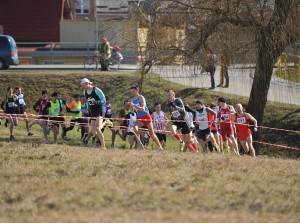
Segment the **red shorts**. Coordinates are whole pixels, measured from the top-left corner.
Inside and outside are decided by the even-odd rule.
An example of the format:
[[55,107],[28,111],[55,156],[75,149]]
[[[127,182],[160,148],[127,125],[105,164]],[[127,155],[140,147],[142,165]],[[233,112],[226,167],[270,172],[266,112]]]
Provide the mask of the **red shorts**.
[[141,124],[142,122],[144,126],[148,126],[152,121],[152,118],[150,114],[148,113],[147,115],[143,116],[137,117],[137,121],[141,122]]
[[221,133],[222,139],[223,141],[227,141],[228,137],[228,135],[233,135],[234,133],[234,132],[233,128],[231,124],[227,124],[229,125],[222,125],[220,131],[220,135]]
[[245,130],[247,131],[238,132],[238,135],[237,133],[239,141],[245,141],[247,137],[251,136],[252,134],[250,129]]

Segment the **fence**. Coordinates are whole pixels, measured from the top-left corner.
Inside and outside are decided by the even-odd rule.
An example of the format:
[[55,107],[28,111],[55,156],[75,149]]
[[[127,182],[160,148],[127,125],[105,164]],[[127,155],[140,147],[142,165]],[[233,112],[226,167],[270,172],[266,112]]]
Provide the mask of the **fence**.
[[[19,56],[20,64],[77,64],[83,64],[84,60],[88,56],[94,55],[95,51],[97,50],[95,42],[18,42],[18,52]],[[121,46],[121,52],[124,58],[123,63],[136,63],[137,54],[136,50],[132,47]]]
[[277,76],[284,79],[296,82],[300,82],[300,57],[299,55],[289,54],[283,54],[278,58],[277,65]]

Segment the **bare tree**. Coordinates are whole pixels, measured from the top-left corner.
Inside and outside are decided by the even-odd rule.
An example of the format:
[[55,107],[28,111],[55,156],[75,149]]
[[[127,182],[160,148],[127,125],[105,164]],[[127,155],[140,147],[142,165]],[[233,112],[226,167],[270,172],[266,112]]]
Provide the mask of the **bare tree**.
[[[267,101],[267,96],[270,85],[274,65],[279,55],[281,55],[287,46],[294,43],[299,38],[300,4],[298,0],[213,0],[209,1],[201,0],[184,0],[180,1],[172,1],[187,12],[187,18],[192,29],[188,33],[192,39],[191,43],[194,43],[193,53],[197,53],[208,39],[220,35],[232,37],[233,32],[236,37],[242,34],[236,31],[243,29],[251,30],[248,41],[239,46],[239,41],[235,41],[235,48],[247,48],[253,52],[255,67],[255,71],[254,78],[247,109],[258,121],[259,125],[263,122],[264,111]],[[254,135],[254,138],[259,139],[261,135]]]
[[140,64],[140,72],[141,76],[140,81],[140,91],[142,88],[145,77],[154,64],[163,64],[182,63],[182,52],[177,49],[184,49],[185,26],[184,28],[185,21],[183,17],[178,17],[176,14],[176,9],[172,9],[172,14],[168,7],[162,7],[161,2],[163,1],[153,0],[147,1],[137,1],[137,3],[131,6],[131,18],[133,31],[130,31],[136,34],[132,41],[136,42],[138,52],[138,61]]

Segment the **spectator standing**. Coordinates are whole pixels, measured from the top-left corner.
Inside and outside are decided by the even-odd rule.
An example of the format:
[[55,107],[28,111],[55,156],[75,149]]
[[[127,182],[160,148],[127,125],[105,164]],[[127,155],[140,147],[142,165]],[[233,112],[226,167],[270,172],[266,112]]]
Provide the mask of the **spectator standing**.
[[[228,50],[228,46],[226,44],[222,44],[224,45],[221,48],[221,63],[220,80],[219,85],[216,87],[221,87],[228,88],[229,86],[229,78],[228,69],[230,61]],[[224,81],[225,78],[225,84],[223,87]]]
[[216,62],[217,58],[208,44],[205,44],[204,49],[204,58],[203,65],[204,71],[208,72],[210,75],[211,87],[208,89],[214,89],[215,87],[215,82],[214,77],[216,69]]
[[109,61],[111,57],[111,47],[107,39],[108,38],[103,37],[99,46],[100,61],[101,67],[101,71],[107,71],[109,66]]

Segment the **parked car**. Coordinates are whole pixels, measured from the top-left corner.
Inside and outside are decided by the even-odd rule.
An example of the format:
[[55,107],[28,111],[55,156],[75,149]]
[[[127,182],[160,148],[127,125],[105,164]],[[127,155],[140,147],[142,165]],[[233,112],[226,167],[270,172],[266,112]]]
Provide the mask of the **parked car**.
[[15,65],[19,64],[18,53],[17,46],[15,41],[11,36],[5,35],[0,35],[0,69],[7,69],[11,66],[9,65]]

